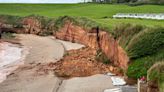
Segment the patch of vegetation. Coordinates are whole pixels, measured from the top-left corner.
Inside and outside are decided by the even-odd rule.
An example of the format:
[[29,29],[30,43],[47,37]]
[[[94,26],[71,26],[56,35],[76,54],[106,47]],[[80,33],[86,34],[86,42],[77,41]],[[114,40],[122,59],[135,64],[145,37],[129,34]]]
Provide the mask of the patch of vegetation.
[[160,92],[164,92],[164,82],[163,82],[161,83],[160,84]]
[[119,40],[119,44],[125,49],[129,43],[129,42],[134,36],[135,35],[139,33],[139,32],[143,30],[144,27],[140,25],[136,25],[132,24],[134,25],[127,23],[129,24],[121,24],[115,27],[113,31],[114,33],[115,38],[118,40]]
[[64,24],[68,22],[73,23],[73,25],[76,25],[88,30],[90,30],[90,29],[99,25],[99,26],[102,24],[99,24],[95,21],[91,20],[93,19],[89,19],[85,17],[76,17],[66,16],[62,16],[58,18],[55,20],[55,29],[58,30],[64,26]]
[[164,79],[164,61],[160,61],[162,62],[155,63],[148,71],[148,73],[147,77],[148,81],[156,81],[158,84],[160,91],[161,92],[163,92],[164,90],[164,85],[163,87]]
[[129,57],[132,58],[137,58],[142,57],[148,55],[150,55],[158,51],[162,48],[164,47],[164,29],[162,28],[147,28],[137,34],[130,40],[128,45],[127,46],[125,50],[127,51]]
[[2,39],[12,39],[16,37],[12,34],[14,33],[4,32],[2,34]]
[[150,55],[140,58],[138,58],[134,60],[133,59],[133,63],[132,61],[128,68],[127,72],[127,76],[131,78],[135,78],[135,79],[139,78],[143,76],[146,76],[147,74],[148,69],[154,64],[159,61],[163,61],[164,59],[164,55],[163,51],[164,53],[164,48],[162,49],[159,51],[158,51],[152,55]]
[[164,47],[164,28],[159,28],[161,27],[156,28],[152,28],[139,25],[126,24],[122,24],[120,25],[115,27],[114,31],[114,35],[117,40],[118,40],[120,45],[125,49],[128,55],[131,59],[138,58],[145,56],[150,55],[158,51],[162,48]]
[[97,22],[102,24],[107,27],[109,27],[107,28],[111,30],[114,29],[116,28],[114,27],[124,24],[138,25],[142,25],[143,27],[147,26],[145,27],[159,27],[157,26],[162,27],[164,27],[164,23],[163,25],[164,20],[157,20],[143,19],[121,19],[123,18],[119,19],[111,18],[108,18],[104,19],[95,19],[96,22],[97,20]]
[[135,78],[136,79],[147,75],[147,70],[155,63],[161,60],[164,60],[164,29],[160,27],[156,28],[148,27],[140,25],[128,24],[122,24],[115,27],[113,32],[115,37],[119,42],[119,43],[124,49],[127,53],[131,60],[131,61],[126,74],[131,78]]
[[109,59],[107,57],[101,50],[97,50],[96,60],[105,64],[110,64],[111,63]]
[[21,24],[22,20],[22,17],[17,16],[5,15],[0,15],[0,22],[7,24],[14,25],[12,26],[18,28],[22,27],[22,22]]

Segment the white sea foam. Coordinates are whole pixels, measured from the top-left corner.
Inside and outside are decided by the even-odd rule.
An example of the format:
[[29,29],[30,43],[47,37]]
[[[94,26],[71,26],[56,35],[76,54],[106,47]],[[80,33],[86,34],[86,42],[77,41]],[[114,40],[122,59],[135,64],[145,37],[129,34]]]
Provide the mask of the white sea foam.
[[4,43],[0,43],[0,83],[4,81],[5,80],[7,75],[8,75],[17,68],[18,68],[18,66],[23,64],[24,63],[23,61],[25,57],[28,53],[28,49],[23,47],[19,47],[18,45],[10,44],[12,43],[2,42]]

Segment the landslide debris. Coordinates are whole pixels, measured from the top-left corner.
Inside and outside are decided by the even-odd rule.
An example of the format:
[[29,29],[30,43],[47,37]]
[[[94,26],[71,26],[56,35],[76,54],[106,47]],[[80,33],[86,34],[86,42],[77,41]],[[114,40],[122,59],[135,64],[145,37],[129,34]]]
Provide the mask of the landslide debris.
[[64,57],[64,58],[55,63],[51,63],[44,65],[40,66],[40,69],[39,67],[38,71],[42,71],[46,73],[50,70],[53,71],[54,71],[55,75],[57,75],[59,77],[69,78],[74,77],[81,77],[90,76],[96,74],[105,74],[109,72],[113,72],[119,75],[121,75],[120,70],[118,68],[111,66],[113,65],[102,63],[104,62],[97,61],[96,57],[97,51],[97,50],[87,47],[85,47],[77,50],[73,50],[67,51],[67,52]]

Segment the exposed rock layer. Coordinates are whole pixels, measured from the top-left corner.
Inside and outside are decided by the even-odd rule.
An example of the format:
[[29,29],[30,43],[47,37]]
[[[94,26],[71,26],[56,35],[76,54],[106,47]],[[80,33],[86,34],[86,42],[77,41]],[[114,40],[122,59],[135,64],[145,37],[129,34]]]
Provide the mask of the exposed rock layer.
[[98,43],[97,38],[96,32],[91,32],[95,30],[92,30],[88,31],[83,29],[80,27],[73,25],[71,24],[73,23],[66,23],[63,28],[56,32],[55,35],[58,39],[66,40],[79,43],[83,44],[92,48],[99,48],[103,51],[113,64],[120,67],[124,69],[127,69],[129,59],[127,55],[121,47],[119,46],[117,41],[108,33],[104,31],[100,31],[99,35],[100,39]]

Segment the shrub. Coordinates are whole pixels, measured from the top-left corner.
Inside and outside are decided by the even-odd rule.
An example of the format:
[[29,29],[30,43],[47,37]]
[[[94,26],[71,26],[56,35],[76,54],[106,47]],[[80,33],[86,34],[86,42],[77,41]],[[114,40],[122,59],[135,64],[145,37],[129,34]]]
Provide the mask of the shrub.
[[157,29],[147,28],[136,35],[131,39],[125,50],[127,51],[129,57],[132,58],[137,58],[152,54],[158,51],[162,48],[164,47],[164,29],[159,28]]
[[164,61],[160,61],[162,62],[155,63],[148,71],[148,73],[147,77],[148,81],[156,81],[157,82],[160,89],[160,92],[163,92],[164,90],[164,85],[163,87],[164,79]]
[[159,61],[163,61],[164,59],[164,55],[163,51],[164,53],[164,48],[162,49],[161,50],[157,52],[152,55],[148,55],[148,56],[136,59],[132,61],[128,68],[127,73],[126,73],[128,77],[137,79],[138,78],[143,77],[141,76],[146,76],[147,74],[147,70],[155,63]]
[[21,22],[23,18],[18,16],[4,15],[0,15],[0,22],[7,24],[8,24],[18,27],[22,27],[21,23],[22,24]]
[[114,30],[114,35],[117,40],[119,40],[119,44],[124,48],[126,48],[126,47],[131,39],[132,39],[134,35],[135,35],[144,29],[144,27],[140,25],[125,24],[119,24],[121,25],[117,25],[114,29],[113,32]]

